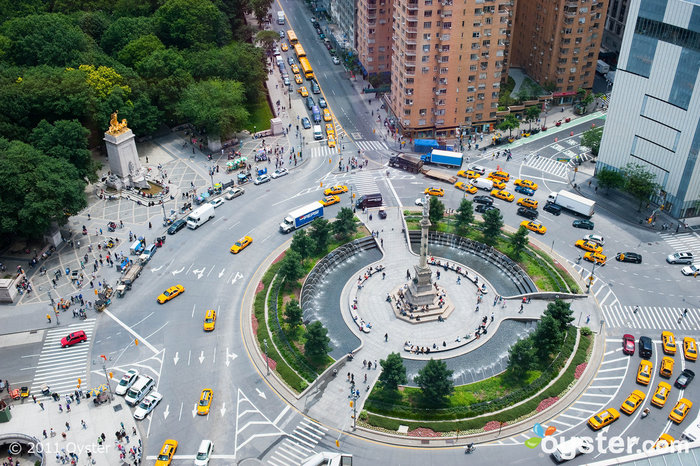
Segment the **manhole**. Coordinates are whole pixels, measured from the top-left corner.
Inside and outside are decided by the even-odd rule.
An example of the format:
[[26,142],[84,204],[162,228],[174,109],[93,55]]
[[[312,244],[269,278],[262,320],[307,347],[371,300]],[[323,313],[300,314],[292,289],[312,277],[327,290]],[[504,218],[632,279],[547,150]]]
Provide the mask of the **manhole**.
[[113,409],[116,413],[117,412],[121,411],[123,407],[122,406],[121,404],[117,404],[113,406]]

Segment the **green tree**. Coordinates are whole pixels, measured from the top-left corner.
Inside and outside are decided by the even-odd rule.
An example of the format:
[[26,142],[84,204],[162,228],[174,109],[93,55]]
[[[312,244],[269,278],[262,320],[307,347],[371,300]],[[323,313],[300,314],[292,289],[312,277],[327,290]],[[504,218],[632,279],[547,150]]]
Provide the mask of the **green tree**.
[[558,348],[562,342],[563,334],[560,332],[558,323],[551,315],[543,315],[538,324],[532,338],[538,343],[534,347],[537,361],[540,367],[544,368],[549,364],[552,355]]
[[255,36],[255,42],[261,45],[264,50],[270,55],[276,42],[280,40],[280,38],[277,32],[272,30],[262,30],[257,32]]
[[244,87],[242,83],[232,81],[208,80],[192,84],[186,89],[178,105],[179,112],[188,120],[198,127],[206,127],[208,135],[216,135],[222,138],[227,138],[234,133],[244,128],[248,121],[249,113],[244,106]]
[[512,129],[519,128],[520,122],[514,114],[508,114],[502,122],[497,125],[498,129],[503,131],[508,130],[509,132],[509,137],[512,136]]
[[558,331],[563,334],[574,320],[573,313],[571,309],[570,304],[557,298],[555,301],[549,303],[543,315],[547,315],[552,317],[558,325]]
[[88,148],[88,141],[89,131],[76,120],[58,120],[52,124],[43,119],[32,132],[30,138],[30,142],[35,148],[52,157],[68,161],[77,169],[80,178],[86,178],[93,182],[97,181],[96,168]]
[[382,369],[379,379],[385,389],[392,390],[396,390],[398,386],[407,383],[406,369],[403,363],[403,360],[399,354],[395,352],[388,354],[387,359],[381,359],[380,362]]
[[509,350],[509,358],[508,367],[506,371],[506,378],[515,382],[522,382],[528,377],[528,371],[532,369],[533,365],[534,350],[531,337],[528,336],[516,342]]
[[351,237],[355,233],[357,226],[354,214],[350,208],[342,207],[338,213],[335,220],[332,224],[332,231],[339,240],[345,240]]
[[306,260],[306,259],[312,255],[315,247],[314,240],[308,236],[305,230],[297,230],[294,234],[290,247],[291,250],[297,252],[300,256],[302,261]]
[[314,244],[314,252],[317,254],[324,254],[327,250],[331,232],[331,226],[328,220],[321,218],[317,218],[311,222],[311,228],[309,232],[309,236],[312,240]]
[[495,244],[500,236],[501,230],[503,226],[503,220],[500,211],[496,209],[486,211],[483,215],[483,228],[482,232],[483,238],[483,242],[489,245]]
[[151,55],[154,52],[158,50],[164,50],[165,47],[155,34],[149,34],[137,38],[131,41],[123,48],[118,52],[117,57],[120,62],[130,67],[134,67],[137,63]]
[[537,105],[532,105],[534,106],[527,107],[525,111],[525,119],[529,124],[529,130],[532,131],[532,122],[537,121],[541,112],[541,106]]
[[582,134],[580,145],[584,146],[589,148],[594,156],[598,155],[603,132],[603,127],[598,127],[586,131]]
[[299,306],[299,302],[295,299],[291,299],[286,305],[284,314],[285,321],[289,324],[292,329],[294,329],[302,324],[302,320],[303,314],[302,308]]
[[6,238],[20,237],[39,238],[45,233],[53,222],[63,225],[67,223],[67,214],[75,214],[87,205],[84,189],[86,184],[81,180],[75,167],[65,160],[47,156],[30,145],[17,141],[11,142],[0,138],[0,178],[7,181],[0,184],[0,234]]
[[627,178],[625,186],[625,190],[639,201],[639,210],[641,211],[642,204],[650,199],[650,197],[658,191],[659,186],[655,181],[656,175],[650,172],[643,165],[632,163],[628,163],[623,170]]
[[524,226],[520,226],[516,232],[510,237],[511,252],[514,260],[519,260],[522,253],[525,249],[529,242],[528,235],[528,230]]
[[285,252],[285,257],[282,259],[279,271],[281,278],[291,283],[295,283],[303,276],[304,272],[301,256],[295,251],[289,250]]
[[194,83],[193,79],[188,69],[187,63],[181,53],[174,49],[166,49],[164,50],[157,50],[136,64],[136,70],[149,86],[148,91],[153,103],[161,110],[170,114],[175,113],[177,104],[180,100],[184,90]]
[[249,0],[248,4],[256,18],[258,22],[259,27],[262,28],[264,23],[262,22],[267,15],[272,3],[272,0]]
[[462,199],[456,213],[455,218],[455,226],[459,234],[464,234],[469,225],[474,222],[473,202],[465,198]]
[[130,42],[141,36],[153,33],[153,23],[151,17],[121,17],[116,20],[107,27],[102,36],[100,41],[101,47],[105,52],[112,56],[121,50]]
[[598,186],[607,190],[614,189],[619,189],[624,187],[626,181],[624,175],[618,171],[613,170],[605,168],[600,170],[596,172],[597,184]]
[[420,370],[418,371],[418,375],[414,378],[414,382],[422,389],[422,398],[426,404],[439,405],[445,403],[445,397],[449,396],[454,390],[452,375],[453,371],[448,369],[445,361],[432,359]]
[[167,0],[155,13],[153,17],[156,30],[158,35],[164,44],[182,49],[189,48],[194,46],[203,47],[210,45],[223,45],[229,42],[231,37],[230,27],[225,16],[210,0]]
[[162,112],[156,106],[152,105],[147,95],[142,95],[131,101],[127,102],[127,106],[119,107],[123,110],[119,113],[119,116],[127,119],[128,123],[128,127],[132,130],[135,135],[142,136],[154,133],[158,128],[162,121]]
[[443,203],[435,196],[429,196],[425,195],[429,198],[429,219],[432,224],[433,228],[436,229],[439,222],[441,222],[443,219],[445,211],[445,207]]
[[305,353],[306,356],[313,360],[319,360],[326,356],[330,350],[330,339],[327,335],[327,330],[320,321],[316,321],[307,326],[305,335],[306,341],[304,345]]
[[84,11],[79,15],[78,24],[81,30],[92,38],[96,43],[100,43],[102,36],[111,23],[111,20],[105,12],[101,11]]

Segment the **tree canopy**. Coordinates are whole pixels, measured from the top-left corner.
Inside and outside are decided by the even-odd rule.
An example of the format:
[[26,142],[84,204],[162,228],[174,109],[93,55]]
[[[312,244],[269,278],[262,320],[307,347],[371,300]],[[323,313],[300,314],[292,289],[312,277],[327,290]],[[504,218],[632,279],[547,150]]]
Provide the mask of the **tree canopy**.
[[167,0],[156,12],[154,16],[154,27],[164,44],[182,49],[193,47],[205,47],[209,45],[222,45],[228,42],[232,36],[224,14],[211,2],[207,0]]
[[223,81],[216,79],[191,84],[184,92],[178,107],[179,112],[197,126],[206,128],[208,134],[218,135],[222,137],[228,137],[234,132],[242,129],[247,121],[249,113],[244,104],[243,84],[235,81]]
[[445,206],[437,197],[433,196],[427,196],[429,201],[429,219],[434,228],[437,228],[437,224],[443,219],[445,210]]
[[305,335],[306,339],[304,346],[306,356],[312,359],[319,359],[325,356],[330,350],[330,339],[327,335],[327,330],[320,321],[315,321],[307,326]]
[[448,369],[446,363],[442,360],[436,360],[431,358],[414,379],[415,383],[422,389],[423,401],[427,404],[436,405],[440,405],[444,403],[446,397],[454,391],[454,386],[452,377],[453,371]]
[[598,155],[600,147],[603,131],[603,127],[599,127],[588,130],[584,132],[581,138],[581,146],[584,146],[590,148],[591,152],[594,156]]
[[483,215],[483,221],[484,219],[482,234],[483,238],[483,242],[489,245],[492,245],[496,243],[501,233],[501,229],[504,225],[502,215],[498,209],[492,209],[487,211]]
[[379,379],[385,389],[392,390],[396,390],[398,386],[407,383],[406,369],[403,363],[403,360],[398,353],[395,352],[388,355],[386,359],[379,360],[382,370]]

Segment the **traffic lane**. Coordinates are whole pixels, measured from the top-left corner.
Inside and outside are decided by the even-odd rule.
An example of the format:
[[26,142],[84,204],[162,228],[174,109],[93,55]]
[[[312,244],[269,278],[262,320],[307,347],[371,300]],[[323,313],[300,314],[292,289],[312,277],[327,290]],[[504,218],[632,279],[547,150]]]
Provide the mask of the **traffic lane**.
[[[34,378],[37,363],[41,352],[43,348],[43,343],[45,336],[45,332],[38,332],[36,340],[30,343],[20,344],[15,344],[25,339],[24,335],[32,340],[32,334],[24,333],[6,335],[0,336],[0,347],[2,348],[3,356],[0,360],[0,376],[3,382],[9,381],[12,389],[30,385]],[[8,394],[5,390],[3,394]]]

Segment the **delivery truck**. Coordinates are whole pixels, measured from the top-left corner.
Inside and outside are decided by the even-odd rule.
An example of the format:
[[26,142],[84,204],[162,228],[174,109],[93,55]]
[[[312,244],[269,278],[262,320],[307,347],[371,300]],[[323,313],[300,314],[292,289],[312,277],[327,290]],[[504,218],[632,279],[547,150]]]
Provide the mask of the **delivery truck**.
[[453,184],[457,181],[457,177],[448,173],[445,173],[439,170],[431,169],[423,169],[422,172],[426,177],[434,179],[448,183]]
[[601,73],[599,74],[604,75],[606,74],[610,71],[610,67],[607,63],[602,60],[597,60],[596,68],[596,72]]
[[398,154],[398,155],[391,157],[389,161],[389,166],[401,169],[410,172],[415,173],[419,173],[424,163],[419,159],[421,158],[411,156],[406,154]]
[[187,227],[191,229],[196,229],[211,219],[215,216],[214,206],[208,202],[195,209],[187,218]]
[[463,160],[463,154],[460,152],[456,152],[444,150],[434,149],[428,154],[421,156],[421,160],[425,163],[444,165],[454,167],[461,167]]
[[593,215],[595,202],[581,196],[565,191],[561,191],[557,192],[552,192],[548,197],[548,201],[584,217],[590,217]]
[[324,213],[323,205],[317,201],[292,211],[285,217],[283,222],[279,225],[281,233],[289,233],[294,230],[300,228],[314,220],[314,219],[323,217]]

